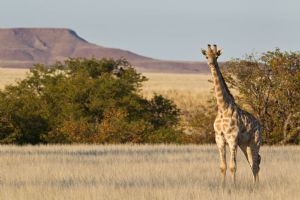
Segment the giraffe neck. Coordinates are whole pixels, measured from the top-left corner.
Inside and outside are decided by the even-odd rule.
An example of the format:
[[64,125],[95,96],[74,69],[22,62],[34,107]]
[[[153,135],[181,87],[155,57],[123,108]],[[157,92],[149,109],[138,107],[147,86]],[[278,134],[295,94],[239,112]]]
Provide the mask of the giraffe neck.
[[218,110],[223,110],[227,108],[231,103],[234,103],[234,99],[229,90],[219,68],[217,61],[213,64],[209,64],[213,78],[215,94],[217,102],[218,108]]

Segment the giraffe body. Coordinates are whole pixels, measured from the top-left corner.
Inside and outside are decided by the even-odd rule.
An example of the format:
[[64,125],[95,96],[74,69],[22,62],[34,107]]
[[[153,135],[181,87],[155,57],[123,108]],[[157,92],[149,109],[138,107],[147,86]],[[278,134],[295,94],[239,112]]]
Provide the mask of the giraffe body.
[[225,179],[227,166],[226,161],[226,145],[228,144],[230,152],[230,169],[233,181],[235,184],[236,161],[237,147],[238,145],[246,157],[253,173],[254,181],[258,181],[258,176],[260,161],[259,149],[261,144],[262,139],[261,135],[262,129],[258,120],[251,114],[243,110],[237,105],[226,84],[221,73],[216,59],[221,55],[221,51],[217,49],[216,44],[212,49],[209,44],[207,50],[202,50],[202,52],[206,57],[212,73],[218,109],[217,116],[214,123],[215,139],[219,150],[220,158],[220,167],[222,175],[222,179],[223,187],[225,184]]

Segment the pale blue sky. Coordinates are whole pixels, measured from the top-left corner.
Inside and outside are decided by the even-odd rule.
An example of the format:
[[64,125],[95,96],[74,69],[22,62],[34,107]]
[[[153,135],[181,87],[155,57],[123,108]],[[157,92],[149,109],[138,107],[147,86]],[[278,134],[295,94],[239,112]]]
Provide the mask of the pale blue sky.
[[61,0],[0,0],[0,24],[1,28],[20,27],[61,27],[73,29],[82,37],[90,42],[105,46],[126,49],[142,55],[157,58],[175,60],[204,60],[199,51],[201,47],[205,47],[207,43],[215,43],[224,48],[223,60],[235,57],[241,57],[246,53],[272,50],[276,47],[286,50],[300,50],[300,0],[294,0],[189,0]]

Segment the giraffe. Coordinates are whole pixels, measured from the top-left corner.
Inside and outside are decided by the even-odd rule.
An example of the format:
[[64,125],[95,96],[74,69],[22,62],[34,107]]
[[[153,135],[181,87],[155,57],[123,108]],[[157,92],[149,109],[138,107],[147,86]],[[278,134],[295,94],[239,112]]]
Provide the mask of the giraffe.
[[208,65],[209,65],[213,79],[215,96],[217,101],[217,108],[218,106],[217,116],[214,123],[215,139],[219,151],[220,159],[220,167],[223,187],[225,186],[226,172],[227,167],[226,162],[226,144],[228,144],[230,152],[230,170],[234,186],[236,181],[236,161],[237,147],[238,145],[244,154],[251,168],[253,175],[253,181],[258,183],[259,179],[258,175],[260,167],[259,167],[261,158],[259,154],[260,146],[262,142],[262,128],[258,120],[254,116],[240,108],[235,102],[234,98],[231,94],[224,80],[217,61],[218,57],[222,54],[222,50],[218,50],[216,45],[208,45],[207,50],[202,49],[202,54],[206,57]]

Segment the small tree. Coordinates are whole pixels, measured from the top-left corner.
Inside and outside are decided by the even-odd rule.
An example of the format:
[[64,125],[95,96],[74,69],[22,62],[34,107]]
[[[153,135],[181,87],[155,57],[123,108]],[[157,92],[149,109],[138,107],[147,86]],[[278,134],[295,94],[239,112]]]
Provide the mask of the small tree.
[[242,60],[238,59],[227,62],[224,68],[226,81],[230,83],[231,87],[238,91],[238,102],[243,105],[245,109],[249,110],[257,116],[263,124],[264,130],[265,142],[272,144],[280,142],[280,141],[297,143],[299,142],[300,128],[299,124],[300,118],[299,112],[300,108],[299,100],[300,98],[300,54],[295,52],[283,52],[278,49],[274,51],[269,51],[258,58],[251,55]]

